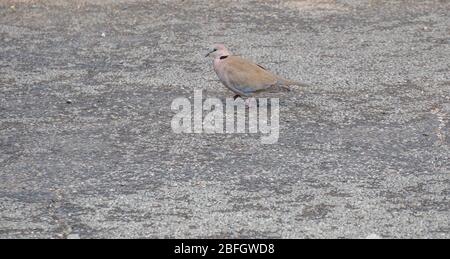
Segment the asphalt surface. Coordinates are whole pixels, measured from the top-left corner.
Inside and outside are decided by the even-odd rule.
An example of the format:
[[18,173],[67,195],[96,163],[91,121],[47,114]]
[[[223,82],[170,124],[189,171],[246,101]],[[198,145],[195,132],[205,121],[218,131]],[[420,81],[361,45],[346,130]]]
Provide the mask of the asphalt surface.
[[[450,1],[362,1],[358,0],[254,1],[199,0],[195,1],[26,1],[0,0],[0,238],[353,238],[450,238],[450,125]],[[203,58],[211,45],[217,42],[226,44],[234,53],[242,55],[285,77],[310,83],[313,87],[300,89],[281,101],[279,142],[273,145],[262,145],[259,134],[173,134],[170,125],[174,113],[169,106],[176,97],[192,97],[194,89],[203,88],[205,96],[227,98],[233,95],[218,82],[209,59]]]

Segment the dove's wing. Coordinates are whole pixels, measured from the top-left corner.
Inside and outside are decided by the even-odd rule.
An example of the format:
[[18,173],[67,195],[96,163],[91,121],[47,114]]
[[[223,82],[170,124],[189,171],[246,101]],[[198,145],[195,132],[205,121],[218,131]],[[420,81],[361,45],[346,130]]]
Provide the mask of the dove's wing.
[[223,74],[225,78],[226,83],[229,87],[237,92],[247,96],[259,92],[267,90],[274,86],[278,82],[278,78],[274,75],[260,66],[244,59],[238,56],[230,56],[223,60],[224,64],[223,67]]

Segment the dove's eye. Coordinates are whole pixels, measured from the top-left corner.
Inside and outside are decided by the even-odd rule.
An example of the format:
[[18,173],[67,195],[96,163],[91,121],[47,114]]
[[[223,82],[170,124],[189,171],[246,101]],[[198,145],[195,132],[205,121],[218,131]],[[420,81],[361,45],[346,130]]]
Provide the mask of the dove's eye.
[[217,51],[217,48],[215,48],[214,47],[213,52]]

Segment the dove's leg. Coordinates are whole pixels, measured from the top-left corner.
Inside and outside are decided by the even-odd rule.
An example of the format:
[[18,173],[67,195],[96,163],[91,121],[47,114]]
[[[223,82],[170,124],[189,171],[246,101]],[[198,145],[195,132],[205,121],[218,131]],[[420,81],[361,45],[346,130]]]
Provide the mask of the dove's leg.
[[[233,98],[235,101],[237,98],[241,98],[243,99],[246,107],[247,108],[253,107],[255,104],[255,102],[251,102],[248,98],[242,98],[243,97],[239,95],[235,95]],[[257,101],[256,102],[256,107],[260,106],[259,105]]]

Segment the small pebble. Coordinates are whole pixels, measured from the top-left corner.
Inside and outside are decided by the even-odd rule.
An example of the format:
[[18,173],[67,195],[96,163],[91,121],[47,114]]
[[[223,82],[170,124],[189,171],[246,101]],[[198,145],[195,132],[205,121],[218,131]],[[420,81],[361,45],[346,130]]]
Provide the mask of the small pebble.
[[66,103],[68,104],[72,104],[72,101],[71,100],[67,100]]

